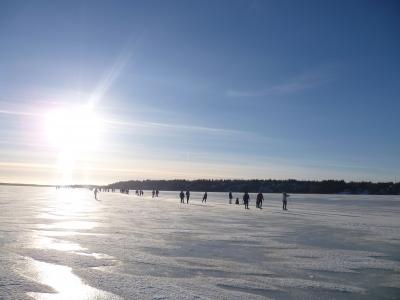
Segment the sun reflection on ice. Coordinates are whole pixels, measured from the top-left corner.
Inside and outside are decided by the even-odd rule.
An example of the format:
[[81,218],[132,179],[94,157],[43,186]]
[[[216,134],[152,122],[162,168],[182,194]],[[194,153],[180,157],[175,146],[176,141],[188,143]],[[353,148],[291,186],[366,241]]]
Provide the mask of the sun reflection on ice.
[[[36,217],[41,220],[41,223],[36,225],[39,230],[35,230],[32,236],[32,248],[49,250],[62,251],[70,255],[89,256],[99,259],[113,259],[113,257],[100,253],[89,253],[87,248],[82,247],[79,243],[75,241],[74,236],[79,235],[86,235],[97,234],[99,233],[90,231],[98,226],[98,222],[94,221],[90,216],[96,216],[99,209],[99,203],[93,200],[91,192],[81,189],[77,190],[71,189],[61,189],[56,191],[42,207]],[[27,294],[35,299],[42,300],[69,300],[104,299],[122,299],[114,294],[94,288],[84,283],[77,275],[73,274],[71,266],[58,265],[32,259],[29,267],[24,271],[25,275],[44,285],[51,287],[55,293],[45,293],[31,292]]]
[[83,251],[87,250],[76,243],[72,243],[67,241],[61,240],[59,240],[45,236],[39,236],[35,238],[34,243],[34,248],[43,249],[48,249],[62,251]]
[[31,292],[27,294],[37,300],[82,300],[97,299],[120,300],[122,298],[114,294],[100,290],[84,284],[79,277],[72,273],[72,269],[69,267],[47,263],[34,260],[32,263],[33,271],[36,281],[49,286],[55,290],[55,293],[37,293]]
[[38,227],[44,229],[54,229],[77,230],[90,230],[98,226],[98,222],[87,220],[88,216],[95,215],[99,208],[99,203],[93,201],[92,195],[90,191],[65,189],[61,189],[56,192],[55,196],[47,207],[43,208],[41,213],[36,217],[50,221],[38,225]]
[[78,230],[82,229],[83,230],[87,230],[95,228],[97,224],[96,222],[84,221],[60,221],[62,222],[57,222],[50,224],[39,224],[38,226],[39,228],[50,229],[59,229],[74,230]]
[[88,190],[85,191],[89,192],[86,194],[84,190],[80,189],[60,189],[56,191],[56,196],[52,204],[50,212],[61,216],[65,215],[70,216],[81,216],[90,212],[97,211],[98,207],[98,203],[94,203],[93,201],[88,201],[93,199],[92,197],[87,197],[88,195],[92,196],[92,193]]
[[69,241],[63,237],[80,235],[97,234],[93,232],[87,232],[98,226],[96,221],[87,220],[89,215],[95,215],[100,205],[89,196],[90,192],[85,190],[61,189],[55,193],[41,210],[41,211],[36,217],[44,221],[36,225],[39,230],[34,232],[33,239],[33,247],[39,249],[48,249],[73,252],[80,251],[86,251],[87,249],[80,246],[78,243]]

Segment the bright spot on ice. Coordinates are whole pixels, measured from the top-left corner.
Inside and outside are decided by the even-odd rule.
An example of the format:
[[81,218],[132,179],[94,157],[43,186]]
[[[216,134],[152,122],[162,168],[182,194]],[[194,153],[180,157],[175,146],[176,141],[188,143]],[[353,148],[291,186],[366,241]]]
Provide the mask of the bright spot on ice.
[[87,250],[78,244],[65,241],[58,241],[55,239],[43,236],[40,236],[35,238],[35,240],[34,247],[40,249],[52,249],[62,251],[80,251]]
[[48,229],[60,229],[77,230],[81,229],[83,230],[87,230],[95,228],[97,224],[96,222],[82,221],[65,221],[63,222],[58,222],[51,224],[41,224],[37,227]]
[[41,224],[37,227],[48,229],[55,229],[53,228],[62,229],[71,229],[75,230],[82,229],[86,229],[86,230],[95,228],[98,224],[96,222],[76,221],[67,221],[63,222],[58,222],[51,224]]
[[[75,252],[75,254],[85,256],[93,257],[97,259],[103,259],[114,260],[116,259],[112,256],[102,253],[91,253],[79,252]],[[96,268],[95,266],[94,268]]]
[[[88,201],[88,199],[75,191],[66,189],[56,190],[56,197],[45,203],[48,204],[43,207],[36,217],[45,221],[36,225],[40,230],[33,235],[33,247],[37,249],[48,249],[62,251],[83,251],[88,250],[80,245],[60,238],[67,235],[71,236],[79,234],[86,234],[79,231],[91,230],[97,226],[97,222],[82,220],[82,216],[85,220],[86,215],[97,211],[99,205],[94,205],[92,201]],[[42,230],[44,229],[52,229],[50,230]]]
[[77,191],[65,189],[61,189],[57,191],[57,195],[41,213],[37,215],[37,218],[60,220],[59,222],[51,222],[37,225],[38,228],[45,229],[52,229],[56,228],[58,229],[87,230],[95,228],[98,224],[97,222],[76,220],[76,217],[80,219],[87,214],[94,214],[98,209],[98,205],[92,201],[89,201],[79,193]]
[[33,267],[36,272],[36,280],[41,283],[52,287],[56,292],[56,294],[44,293],[28,293],[28,295],[38,300],[68,300],[75,299],[73,300],[100,299],[108,299],[112,300],[121,298],[113,294],[103,291],[94,288],[84,284],[79,277],[73,274],[70,267],[63,266],[37,261],[33,261]]
[[[98,224],[97,222],[81,220],[85,216],[88,214],[95,214],[98,209],[98,205],[92,201],[88,201],[88,199],[82,196],[82,193],[78,193],[77,191],[65,189],[61,189],[57,191],[56,196],[48,206],[43,209],[41,213],[36,216],[39,218],[61,220],[58,222],[51,222],[43,224],[38,224],[38,227],[42,229],[44,228],[49,229],[49,228],[81,230],[89,230],[95,228]],[[81,219],[76,221],[76,218]]]

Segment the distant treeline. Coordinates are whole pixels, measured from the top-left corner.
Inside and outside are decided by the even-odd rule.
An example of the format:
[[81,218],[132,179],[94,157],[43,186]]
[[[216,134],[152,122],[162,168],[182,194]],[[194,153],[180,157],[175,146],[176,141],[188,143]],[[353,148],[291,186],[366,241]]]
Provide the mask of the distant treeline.
[[106,186],[106,188],[125,189],[135,190],[137,189],[150,190],[154,189],[176,191],[189,189],[191,191],[226,192],[242,192],[246,191],[251,192],[278,193],[286,192],[291,193],[316,194],[365,194],[388,195],[400,195],[400,182],[395,183],[391,182],[374,183],[372,182],[346,182],[342,180],[307,181],[293,180],[222,180],[207,180],[202,180],[134,180],[117,182]]

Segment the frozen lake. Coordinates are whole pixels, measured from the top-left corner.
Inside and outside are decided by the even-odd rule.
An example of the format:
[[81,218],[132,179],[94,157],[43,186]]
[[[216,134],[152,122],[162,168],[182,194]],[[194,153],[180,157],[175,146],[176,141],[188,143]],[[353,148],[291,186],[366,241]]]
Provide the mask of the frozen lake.
[[152,199],[146,190],[145,197],[115,193],[99,193],[99,201],[94,200],[93,193],[85,189],[62,189],[31,187],[13,187],[1,186],[0,194],[0,299],[228,299],[400,299],[400,196],[291,195],[287,212],[281,211],[281,195],[265,194],[264,208],[260,211],[254,207],[255,195],[251,195],[250,210],[244,210],[243,206],[229,205],[226,193],[209,193],[206,206],[201,203],[201,193],[192,193],[190,205],[180,204],[177,192],[161,192],[161,197]]

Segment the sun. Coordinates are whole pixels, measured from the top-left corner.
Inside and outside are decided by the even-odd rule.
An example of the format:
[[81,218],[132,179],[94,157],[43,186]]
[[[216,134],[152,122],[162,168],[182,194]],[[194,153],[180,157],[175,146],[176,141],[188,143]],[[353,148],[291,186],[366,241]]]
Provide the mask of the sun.
[[63,184],[71,180],[75,165],[78,161],[80,166],[89,159],[93,159],[95,152],[99,149],[102,138],[104,126],[104,120],[89,107],[83,106],[75,106],[73,107],[64,107],[55,109],[48,112],[45,116],[44,121],[44,126],[47,139],[50,146],[55,149],[58,154],[58,159],[57,168],[58,172],[62,177]]
[[101,118],[91,109],[87,107],[64,107],[47,112],[45,119],[45,126],[47,138],[51,145],[62,150],[78,151],[78,152],[92,149],[97,146],[100,139],[101,132],[103,128],[103,123]]

